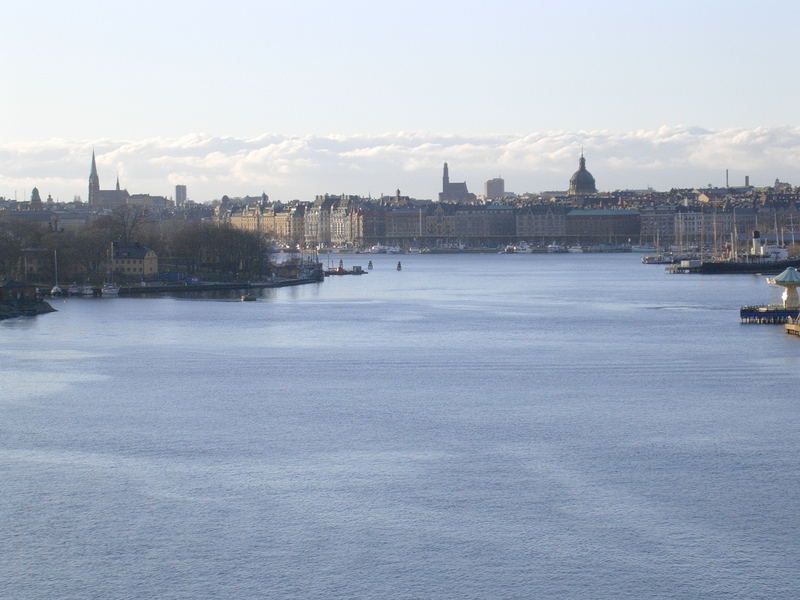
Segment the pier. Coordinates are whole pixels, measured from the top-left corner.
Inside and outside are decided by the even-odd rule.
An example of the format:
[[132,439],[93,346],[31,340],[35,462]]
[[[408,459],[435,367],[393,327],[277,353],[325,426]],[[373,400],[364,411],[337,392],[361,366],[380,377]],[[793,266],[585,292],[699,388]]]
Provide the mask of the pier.
[[787,334],[796,336],[800,336],[800,324],[792,322],[784,325],[785,330]]
[[800,313],[800,309],[796,308],[786,308],[781,305],[754,305],[740,307],[740,318],[742,323],[751,324],[785,324],[790,319],[795,320]]
[[120,287],[119,296],[132,296],[165,293],[193,293],[213,291],[239,290],[273,288],[293,286],[321,282],[319,277],[307,278],[278,279],[274,281],[252,282],[215,282],[190,284],[185,282],[178,284],[142,285]]

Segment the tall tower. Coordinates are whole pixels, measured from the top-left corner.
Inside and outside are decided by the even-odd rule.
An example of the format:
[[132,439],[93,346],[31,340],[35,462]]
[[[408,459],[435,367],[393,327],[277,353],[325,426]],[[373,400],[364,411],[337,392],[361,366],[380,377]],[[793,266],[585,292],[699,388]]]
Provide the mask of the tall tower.
[[447,194],[449,185],[449,176],[448,165],[445,161],[443,169],[443,185],[442,192]]
[[177,207],[181,207],[185,204],[187,197],[187,190],[186,185],[182,185],[178,184],[180,185],[176,185],[175,194],[175,202]]
[[92,153],[91,169],[89,178],[88,201],[90,205],[94,205],[97,201],[97,193],[100,190],[99,177],[97,172],[94,149]]

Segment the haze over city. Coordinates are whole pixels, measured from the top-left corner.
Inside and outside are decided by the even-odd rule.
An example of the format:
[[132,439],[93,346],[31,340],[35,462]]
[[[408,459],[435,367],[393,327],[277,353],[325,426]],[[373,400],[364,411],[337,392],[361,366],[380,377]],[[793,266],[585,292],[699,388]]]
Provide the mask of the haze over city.
[[477,191],[484,180],[502,174],[508,189],[517,193],[565,188],[583,146],[599,189],[695,187],[723,184],[725,168],[737,184],[748,174],[754,186],[799,179],[800,127],[794,126],[799,83],[791,76],[795,53],[791,35],[782,24],[795,22],[799,9],[791,2],[765,2],[755,15],[741,2],[565,3],[409,2],[391,6],[364,2],[324,3],[187,3],[120,5],[46,3],[8,6],[1,59],[10,84],[0,103],[5,118],[0,125],[0,195],[24,199],[34,186],[62,201],[85,193],[89,160],[94,147],[102,181],[111,183],[117,175],[129,190],[170,195],[176,183],[187,184],[190,198],[201,202],[227,195],[268,194],[276,200],[309,199],[320,192],[381,195],[396,190],[420,198],[436,197],[443,161],[449,161],[453,176]]

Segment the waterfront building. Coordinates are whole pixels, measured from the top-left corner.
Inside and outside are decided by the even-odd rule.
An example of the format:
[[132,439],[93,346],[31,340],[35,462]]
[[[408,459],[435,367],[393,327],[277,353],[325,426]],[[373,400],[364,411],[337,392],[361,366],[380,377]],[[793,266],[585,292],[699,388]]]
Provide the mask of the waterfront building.
[[302,244],[304,237],[304,219],[305,209],[304,205],[289,206],[276,204],[274,208],[274,235],[276,241],[293,245]]
[[493,246],[513,240],[516,235],[516,222],[514,208],[508,205],[495,205],[479,206],[463,205],[458,207],[455,216],[455,230],[458,237],[477,246]]
[[353,245],[353,221],[355,217],[355,209],[357,202],[354,197],[346,196],[336,197],[331,207],[330,222],[330,241],[333,246],[341,248],[348,247]]
[[599,243],[620,244],[639,239],[640,231],[640,215],[638,210],[604,209],[570,209],[566,216],[566,235],[572,240],[584,243]]
[[542,242],[563,239],[566,234],[566,214],[568,209],[563,206],[552,204],[527,205],[516,211],[516,234],[518,239],[532,241],[536,240]]
[[582,152],[579,161],[579,169],[571,176],[568,194],[569,196],[588,195],[597,193],[594,176],[586,169],[586,161]]
[[456,219],[457,206],[452,204],[437,203],[437,206],[424,217],[424,236],[433,241],[434,245],[441,245],[447,242],[458,239],[458,235]]
[[675,220],[676,206],[667,206],[647,207],[640,209],[640,232],[639,243],[644,244],[650,244],[659,249],[666,248],[674,242],[675,230],[676,218]]
[[318,196],[306,213],[305,220],[304,243],[308,247],[330,246],[331,242],[330,220],[331,212],[335,199],[326,194],[325,196]]
[[109,254],[111,272],[130,278],[140,278],[152,276],[158,273],[158,257],[154,251],[138,243],[132,243],[112,242]]
[[363,204],[354,211],[354,220],[352,232],[353,236],[353,245],[356,247],[368,247],[385,241],[386,233],[386,207],[370,204]]
[[422,208],[411,208],[399,207],[386,211],[385,239],[387,244],[392,245],[404,245],[422,236],[423,222],[424,217]]

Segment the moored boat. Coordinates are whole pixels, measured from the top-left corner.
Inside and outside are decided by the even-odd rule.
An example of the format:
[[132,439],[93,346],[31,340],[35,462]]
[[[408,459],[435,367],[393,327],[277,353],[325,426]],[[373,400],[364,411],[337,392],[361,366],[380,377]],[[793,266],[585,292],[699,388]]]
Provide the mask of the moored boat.
[[101,294],[104,296],[117,296],[119,293],[120,287],[113,283],[104,283],[101,289]]

